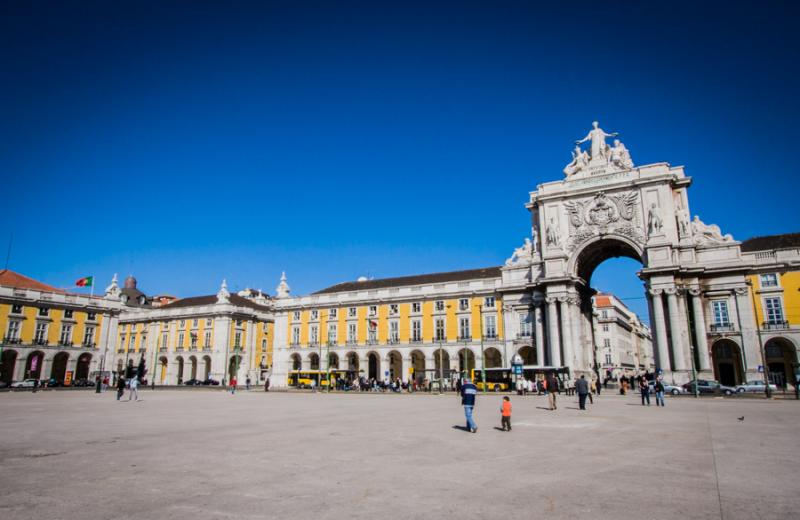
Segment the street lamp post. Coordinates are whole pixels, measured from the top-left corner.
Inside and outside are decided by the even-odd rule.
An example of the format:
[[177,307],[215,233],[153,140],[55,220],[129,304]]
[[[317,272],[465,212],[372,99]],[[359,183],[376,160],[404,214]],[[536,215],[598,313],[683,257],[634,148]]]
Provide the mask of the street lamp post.
[[748,279],[745,282],[750,289],[753,306],[753,310],[756,330],[759,344],[759,348],[762,358],[763,369],[765,388],[765,395],[768,400],[772,396],[770,387],[769,376],[769,369],[762,337],[761,330],[758,321],[757,309],[755,296],[755,292],[752,281]]

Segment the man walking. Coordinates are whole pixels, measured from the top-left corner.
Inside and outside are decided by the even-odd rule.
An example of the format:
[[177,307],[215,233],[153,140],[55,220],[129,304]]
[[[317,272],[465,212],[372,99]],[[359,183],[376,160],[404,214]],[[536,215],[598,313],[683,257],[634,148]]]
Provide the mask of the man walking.
[[461,395],[462,399],[461,404],[463,405],[466,419],[467,428],[470,432],[475,433],[477,432],[477,426],[473,420],[472,415],[475,404],[475,400],[477,393],[477,387],[473,384],[469,378],[465,378],[464,383],[461,388]]
[[647,406],[650,406],[650,391],[649,384],[646,378],[642,377],[639,381],[639,385],[641,396],[641,403],[644,407],[646,400]]
[[580,410],[586,410],[585,406],[587,397],[589,393],[589,388],[588,381],[586,380],[584,375],[581,375],[580,379],[577,380],[575,384],[579,399],[579,406]]
[[117,380],[117,401],[120,401],[122,396],[123,396],[126,385],[125,384],[125,380],[123,376],[121,375],[120,374]]
[[559,389],[559,384],[558,380],[555,375],[552,371],[546,380],[546,388],[550,410],[556,410],[557,406],[556,395]]
[[664,399],[664,386],[661,377],[656,379],[654,386],[656,405],[659,406],[665,406]]

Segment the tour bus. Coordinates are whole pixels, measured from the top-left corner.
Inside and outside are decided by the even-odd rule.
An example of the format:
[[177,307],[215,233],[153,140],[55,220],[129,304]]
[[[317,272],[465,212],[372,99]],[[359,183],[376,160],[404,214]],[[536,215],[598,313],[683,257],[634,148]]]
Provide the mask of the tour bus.
[[326,371],[312,370],[293,370],[289,372],[288,379],[288,384],[290,387],[305,388],[312,388],[312,380],[316,387],[328,387],[328,374]]
[[508,391],[511,387],[512,376],[509,368],[498,367],[496,368],[476,369],[471,369],[471,378],[478,390],[484,390],[483,372],[486,378],[485,385],[487,391]]

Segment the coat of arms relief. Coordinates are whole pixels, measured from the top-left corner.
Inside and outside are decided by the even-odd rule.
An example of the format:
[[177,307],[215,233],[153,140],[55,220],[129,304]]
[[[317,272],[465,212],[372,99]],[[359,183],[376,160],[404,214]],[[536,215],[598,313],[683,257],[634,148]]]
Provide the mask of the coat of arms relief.
[[622,234],[638,242],[644,244],[645,240],[637,209],[638,201],[638,192],[631,191],[613,195],[608,195],[601,191],[592,198],[565,202],[564,206],[568,214],[570,231],[567,249],[572,252],[578,245],[591,238],[612,233]]

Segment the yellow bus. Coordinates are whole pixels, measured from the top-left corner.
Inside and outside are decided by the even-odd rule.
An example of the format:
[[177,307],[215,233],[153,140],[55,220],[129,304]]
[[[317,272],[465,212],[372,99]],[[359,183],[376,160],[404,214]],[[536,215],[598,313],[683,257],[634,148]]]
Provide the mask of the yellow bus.
[[471,378],[478,390],[483,391],[485,385],[487,391],[508,391],[511,387],[511,374],[510,369],[501,367],[497,368],[490,368],[484,369],[486,380],[484,384],[481,369],[471,369]]
[[308,370],[304,371],[300,370],[294,370],[289,372],[288,379],[288,384],[290,387],[305,388],[312,388],[312,381],[317,388],[326,388],[328,385],[328,374],[326,371],[312,370]]

